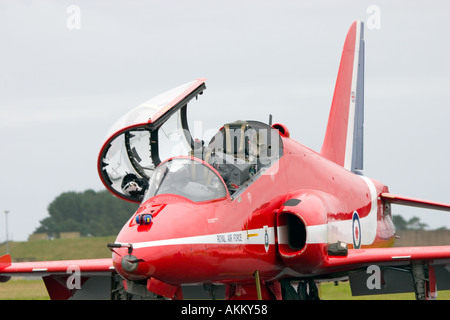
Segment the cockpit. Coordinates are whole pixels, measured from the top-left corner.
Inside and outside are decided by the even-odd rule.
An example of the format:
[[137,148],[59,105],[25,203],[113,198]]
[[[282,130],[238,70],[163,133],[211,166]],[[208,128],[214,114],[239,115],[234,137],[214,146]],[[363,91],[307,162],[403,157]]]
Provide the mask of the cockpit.
[[141,202],[159,194],[175,194],[197,202],[213,200],[225,198],[228,194],[232,197],[243,190],[254,181],[282,156],[283,151],[281,138],[278,130],[267,124],[256,121],[238,121],[226,124],[219,130],[208,143],[192,137],[188,127],[187,114],[187,103],[206,89],[203,79],[199,79],[171,90],[150,100],[127,113],[113,126],[100,152],[98,163],[99,174],[106,187],[115,195],[128,201]]
[[[282,154],[282,144],[280,136],[277,130],[266,124],[255,121],[236,121],[236,122],[225,124],[211,140],[208,146],[202,149],[203,160],[215,168],[225,182],[231,195],[238,191],[239,189],[253,181],[256,177],[275,162]],[[194,149],[194,155],[197,156]]]

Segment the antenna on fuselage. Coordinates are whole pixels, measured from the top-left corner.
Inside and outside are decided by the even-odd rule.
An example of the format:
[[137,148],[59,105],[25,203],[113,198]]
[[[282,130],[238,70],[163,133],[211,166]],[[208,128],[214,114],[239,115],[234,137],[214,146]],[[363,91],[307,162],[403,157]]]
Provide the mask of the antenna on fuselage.
[[269,114],[269,125],[272,126],[272,114]]

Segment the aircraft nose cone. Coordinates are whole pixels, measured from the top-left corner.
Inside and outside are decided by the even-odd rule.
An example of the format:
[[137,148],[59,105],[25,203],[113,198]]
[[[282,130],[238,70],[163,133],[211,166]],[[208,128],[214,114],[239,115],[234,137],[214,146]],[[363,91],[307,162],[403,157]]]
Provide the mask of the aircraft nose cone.
[[136,259],[138,258],[132,255],[127,255],[123,257],[121,261],[121,265],[124,271],[128,272],[132,272],[136,271],[139,265],[140,260]]

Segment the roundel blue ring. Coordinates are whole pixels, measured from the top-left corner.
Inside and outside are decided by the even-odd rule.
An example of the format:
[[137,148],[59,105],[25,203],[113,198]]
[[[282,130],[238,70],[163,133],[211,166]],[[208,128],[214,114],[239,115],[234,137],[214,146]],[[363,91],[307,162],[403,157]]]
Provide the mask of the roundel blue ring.
[[[361,231],[361,226],[359,216],[357,212],[358,211],[354,211],[352,219],[352,232],[353,242],[353,246],[355,249],[359,249],[361,245],[361,240],[362,236]],[[357,223],[358,231],[359,229],[359,233],[358,242],[355,238],[355,223]]]

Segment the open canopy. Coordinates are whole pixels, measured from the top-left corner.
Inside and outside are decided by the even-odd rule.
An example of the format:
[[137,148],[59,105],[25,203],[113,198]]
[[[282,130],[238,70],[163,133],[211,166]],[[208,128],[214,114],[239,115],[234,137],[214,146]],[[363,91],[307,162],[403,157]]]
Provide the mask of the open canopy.
[[141,202],[148,185],[148,181],[152,175],[155,168],[163,160],[176,155],[186,155],[193,147],[194,143],[189,133],[186,112],[188,102],[206,90],[205,79],[197,79],[161,94],[153,98],[133,109],[120,118],[111,128],[108,133],[107,138],[101,149],[98,160],[98,169],[100,177],[105,186],[114,194],[119,197],[133,202]]

